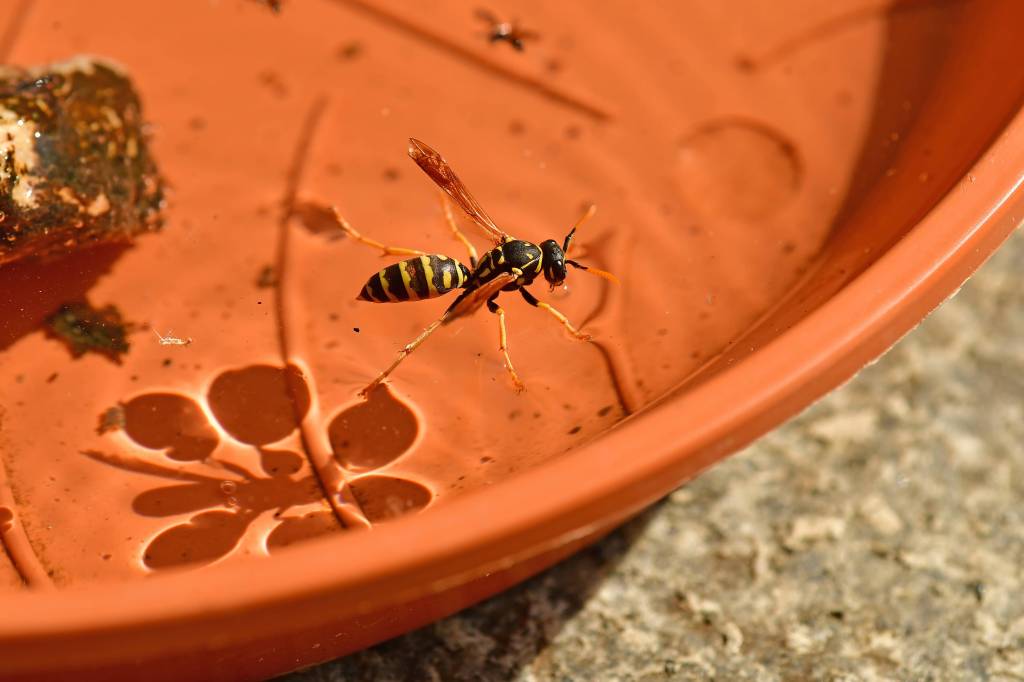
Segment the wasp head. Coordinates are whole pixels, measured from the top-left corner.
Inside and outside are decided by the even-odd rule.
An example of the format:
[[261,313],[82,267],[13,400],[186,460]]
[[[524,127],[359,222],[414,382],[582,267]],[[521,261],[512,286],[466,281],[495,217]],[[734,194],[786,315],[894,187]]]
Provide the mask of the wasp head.
[[565,279],[566,275],[566,262],[563,249],[554,239],[549,239],[540,244],[540,248],[542,252],[543,273],[545,278],[552,288],[561,285]]

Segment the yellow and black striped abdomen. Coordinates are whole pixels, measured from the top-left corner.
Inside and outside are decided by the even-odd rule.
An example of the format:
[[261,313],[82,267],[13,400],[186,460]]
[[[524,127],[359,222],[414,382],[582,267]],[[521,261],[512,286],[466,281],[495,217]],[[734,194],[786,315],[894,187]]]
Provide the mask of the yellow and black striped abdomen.
[[469,276],[468,269],[456,259],[443,255],[436,254],[415,257],[386,267],[370,278],[360,292],[357,299],[375,302],[396,302],[427,299],[440,296],[454,289],[461,288]]

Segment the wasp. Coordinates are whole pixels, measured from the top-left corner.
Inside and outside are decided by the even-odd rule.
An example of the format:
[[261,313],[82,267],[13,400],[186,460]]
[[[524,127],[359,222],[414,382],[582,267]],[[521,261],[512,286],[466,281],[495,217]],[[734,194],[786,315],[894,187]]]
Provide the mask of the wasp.
[[[427,339],[439,327],[475,312],[484,306],[497,317],[499,328],[499,350],[517,393],[526,388],[515,370],[508,349],[505,310],[496,302],[500,293],[518,291],[527,303],[550,314],[575,338],[586,341],[591,337],[576,328],[566,316],[549,304],[539,300],[526,289],[541,274],[553,290],[565,282],[568,266],[619,283],[614,275],[567,258],[576,230],[597,211],[592,204],[560,243],[552,238],[537,244],[515,238],[497,227],[440,154],[420,140],[410,138],[408,154],[440,189],[443,214],[453,235],[468,250],[469,268],[452,256],[386,245],[363,235],[351,226],[336,207],[333,211],[339,225],[353,240],[382,251],[383,255],[406,255],[414,257],[388,266],[369,278],[356,299],[376,303],[415,301],[435,298],[456,290],[461,292],[443,314],[400,350],[394,361],[359,393],[364,396],[384,381],[402,361]],[[476,249],[457,226],[449,200],[453,200],[493,242],[493,247],[479,259]]]

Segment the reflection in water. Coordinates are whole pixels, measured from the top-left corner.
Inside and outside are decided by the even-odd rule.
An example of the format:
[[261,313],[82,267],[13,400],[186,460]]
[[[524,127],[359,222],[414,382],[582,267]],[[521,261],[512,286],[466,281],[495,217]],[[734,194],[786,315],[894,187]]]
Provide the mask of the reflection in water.
[[[0,311],[5,311],[0,317],[0,352],[24,336],[41,329],[46,319],[66,303],[87,299],[87,293],[100,277],[108,272],[128,247],[122,243],[98,246],[71,254],[63,258],[47,260],[32,259],[4,265],[0,270]],[[16,315],[7,313],[16,310]]]

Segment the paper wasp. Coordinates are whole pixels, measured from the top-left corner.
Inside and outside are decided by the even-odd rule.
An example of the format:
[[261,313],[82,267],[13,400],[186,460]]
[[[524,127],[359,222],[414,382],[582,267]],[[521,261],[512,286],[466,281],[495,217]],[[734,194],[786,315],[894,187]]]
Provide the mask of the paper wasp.
[[[359,394],[366,395],[379,384],[438,327],[475,311],[485,305],[499,320],[499,350],[503,353],[506,367],[518,392],[526,388],[514,368],[508,351],[505,312],[495,300],[502,291],[519,291],[526,302],[551,314],[577,339],[589,340],[589,336],[581,332],[558,310],[534,297],[526,288],[542,273],[552,290],[566,279],[567,265],[618,283],[613,275],[566,258],[576,231],[597,210],[591,205],[560,243],[551,238],[538,245],[512,237],[498,227],[469,192],[440,154],[419,140],[411,138],[408,154],[444,193],[441,197],[444,215],[453,234],[469,252],[469,269],[455,258],[441,254],[429,254],[420,250],[389,246],[364,236],[353,228],[335,207],[334,212],[339,225],[353,239],[382,251],[384,255],[407,255],[415,257],[388,266],[369,278],[356,299],[378,303],[397,302],[435,298],[457,289],[463,290],[441,317],[425,328],[419,336],[400,350],[396,359],[367,386]],[[495,246],[479,259],[475,248],[457,226],[448,201],[449,196],[492,240]]]

